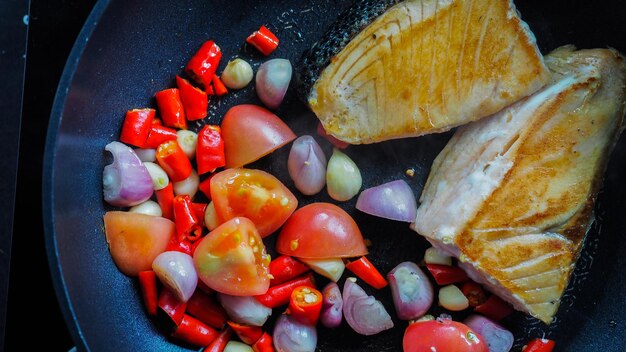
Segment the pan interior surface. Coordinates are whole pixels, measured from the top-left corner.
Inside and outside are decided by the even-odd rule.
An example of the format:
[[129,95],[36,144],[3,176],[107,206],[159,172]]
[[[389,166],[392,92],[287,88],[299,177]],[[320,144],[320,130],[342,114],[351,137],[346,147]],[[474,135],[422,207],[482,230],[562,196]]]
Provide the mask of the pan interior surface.
[[[118,138],[124,114],[129,108],[155,107],[154,92],[174,86],[174,78],[201,44],[208,39],[216,39],[224,54],[219,72],[235,55],[249,61],[255,70],[267,59],[245,44],[245,38],[262,24],[270,25],[282,42],[270,58],[286,58],[295,64],[301,55],[352,2],[348,0],[264,1],[133,1],[111,0],[99,2],[78,39],[61,81],[52,113],[45,158],[44,211],[48,252],[57,294],[77,345],[87,350],[182,351],[192,347],[175,344],[144,312],[137,281],[120,273],[110,257],[104,236],[102,216],[110,208],[102,199],[102,168],[112,160],[104,151],[105,144]],[[626,264],[626,242],[620,238],[626,231],[626,222],[622,213],[626,200],[623,183],[626,172],[626,146],[621,140],[613,153],[596,207],[596,221],[591,230],[555,322],[549,327],[518,312],[503,322],[516,335],[516,351],[531,338],[545,336],[556,340],[560,351],[625,351],[626,275],[622,269]],[[519,0],[516,5],[533,32],[543,53],[564,44],[574,44],[581,48],[612,46],[626,53],[625,23],[626,6],[618,1],[586,2]],[[363,176],[363,189],[396,179],[405,179],[419,197],[432,162],[452,134],[447,133],[352,147],[346,151],[361,169]],[[356,211],[354,199],[339,205],[354,216],[365,237],[371,240],[370,257],[381,272],[386,273],[403,260],[420,261],[428,244],[403,223],[378,219]],[[395,328],[368,338],[357,334],[344,323],[338,330],[319,329],[318,351],[399,351],[406,323],[394,318]],[[277,113],[298,135],[314,134],[317,121],[291,88]],[[239,103],[261,104],[252,85],[210,103],[209,116],[201,122],[218,124],[228,108]],[[285,147],[251,165],[274,174],[293,190],[286,166],[289,148]],[[379,298],[392,315],[394,310],[389,290],[367,291]],[[313,197],[299,197],[300,206],[316,201],[333,201],[323,192]],[[416,170],[412,179],[405,175],[408,168]],[[331,145],[322,143],[326,155],[330,155]],[[272,248],[276,236],[269,236],[267,246]],[[201,124],[191,123],[190,128],[198,131]],[[432,313],[443,312],[435,306]]]

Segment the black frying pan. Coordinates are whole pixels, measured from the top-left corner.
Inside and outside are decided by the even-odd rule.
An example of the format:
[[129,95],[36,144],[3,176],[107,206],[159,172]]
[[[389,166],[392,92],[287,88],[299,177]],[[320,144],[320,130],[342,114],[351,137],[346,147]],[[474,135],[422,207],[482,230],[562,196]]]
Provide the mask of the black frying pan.
[[[294,63],[351,1],[259,1],[148,1],[100,0],[90,15],[70,55],[54,102],[46,147],[44,185],[44,213],[48,254],[58,298],[76,344],[82,349],[116,351],[176,351],[185,349],[171,342],[144,313],[136,281],[121,274],[111,260],[103,234],[102,215],[110,208],[102,201],[101,171],[109,159],[103,150],[104,145],[118,137],[124,112],[130,108],[154,105],[153,93],[173,85],[173,79],[200,44],[208,38],[216,38],[224,52],[223,66],[228,59],[238,54],[256,65],[265,59],[243,44],[245,37],[261,24],[269,24],[282,41],[274,57],[289,58]],[[597,208],[597,222],[591,231],[555,322],[548,327],[518,312],[504,321],[517,337],[516,350],[529,338],[545,336],[556,339],[559,351],[626,351],[626,276],[622,270],[626,263],[626,241],[621,238],[626,229],[626,219],[623,214],[626,193],[623,181],[626,177],[626,145],[621,141],[613,153]],[[519,0],[515,3],[535,34],[544,53],[560,45],[572,43],[580,47],[613,47],[626,52],[626,5],[619,1],[527,1]],[[375,145],[350,147],[347,152],[362,169],[365,188],[399,178],[408,180],[418,197],[427,176],[431,162],[451,135],[445,134],[386,142]],[[403,260],[419,261],[427,244],[404,224],[376,219],[354,210],[354,201],[340,204],[353,215],[367,238],[372,239],[371,258],[384,273]],[[372,337],[358,336],[345,325],[334,331],[320,329],[318,347],[319,351],[400,351],[402,334],[406,323],[396,321],[396,328]],[[315,119],[291,90],[278,113],[297,134],[314,133]],[[244,102],[259,103],[252,86],[211,104],[210,115],[204,122],[218,123],[229,106]],[[287,147],[251,166],[268,170],[292,186],[286,172]],[[389,290],[374,293],[393,312]],[[316,197],[300,197],[300,205],[330,198],[324,192]],[[403,174],[407,167],[415,167],[416,175],[409,179]],[[328,154],[331,147],[326,143],[323,147]]]

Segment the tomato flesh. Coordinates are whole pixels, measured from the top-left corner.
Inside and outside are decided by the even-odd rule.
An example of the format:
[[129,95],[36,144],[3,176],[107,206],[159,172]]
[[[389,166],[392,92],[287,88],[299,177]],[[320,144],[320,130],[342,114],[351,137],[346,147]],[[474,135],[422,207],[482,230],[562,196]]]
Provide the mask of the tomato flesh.
[[262,107],[250,104],[245,104],[232,107],[228,110],[223,119],[221,126],[225,146],[226,168],[240,167],[257,160],[288,143],[294,140],[296,136],[290,128],[277,116],[268,110]]
[[194,262],[199,279],[207,286],[216,291],[232,295],[243,296],[257,295],[265,293],[268,289],[270,280],[268,275],[270,258],[266,251],[264,244],[252,221],[246,218],[236,217],[219,226],[200,241],[194,253]]
[[339,207],[330,203],[312,203],[297,210],[287,221],[281,231],[277,240],[276,249],[279,253],[296,257],[317,259],[355,257],[366,255],[367,251],[362,235],[356,223],[349,214]]
[[464,324],[447,319],[439,319],[430,321],[418,322],[410,324],[405,331],[403,342],[403,352],[421,352],[444,351],[467,352],[488,352],[488,347],[481,336],[476,333]]
[[151,270],[153,260],[161,253],[165,251],[170,240],[175,234],[175,224],[171,220],[161,217],[121,211],[108,211],[104,216],[105,234],[112,258],[121,272],[129,276],[136,276],[142,271]]
[[223,223],[235,217],[246,217],[253,222],[262,238],[272,233],[282,226],[296,208],[298,203],[297,199],[286,186],[271,174],[258,170],[238,168],[225,170],[214,175],[210,182],[210,191],[219,223]]

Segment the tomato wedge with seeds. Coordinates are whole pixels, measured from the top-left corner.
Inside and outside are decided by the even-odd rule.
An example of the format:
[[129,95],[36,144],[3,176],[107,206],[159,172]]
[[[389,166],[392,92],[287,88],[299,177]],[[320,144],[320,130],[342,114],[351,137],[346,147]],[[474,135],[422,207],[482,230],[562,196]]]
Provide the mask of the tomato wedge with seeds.
[[254,225],[249,219],[236,217],[219,226],[202,239],[195,250],[193,257],[199,279],[210,288],[216,291],[231,295],[242,296],[247,296],[263,294],[268,290],[270,281],[268,274],[269,270],[270,257],[267,253],[261,238]]
[[297,199],[282,182],[267,172],[251,169],[237,168],[222,171],[214,175],[210,182],[210,192],[219,224],[236,217],[246,217],[253,222],[262,238],[272,233],[284,224],[297,207],[298,203]]
[[319,202],[310,204],[299,209],[288,219],[281,231],[277,240],[276,249],[279,253],[296,257],[316,259],[333,258],[360,257],[368,253],[361,233],[356,223],[349,214],[335,204]]
[[489,350],[487,345],[483,338],[464,324],[447,319],[439,319],[437,320],[418,322],[410,324],[405,331],[403,342],[403,352],[421,352],[444,351],[467,352],[488,352]]

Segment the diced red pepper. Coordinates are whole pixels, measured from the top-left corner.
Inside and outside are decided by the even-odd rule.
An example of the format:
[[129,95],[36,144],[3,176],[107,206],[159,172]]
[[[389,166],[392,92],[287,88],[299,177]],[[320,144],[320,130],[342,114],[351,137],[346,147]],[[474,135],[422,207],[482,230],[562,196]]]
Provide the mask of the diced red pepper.
[[258,30],[254,32],[249,36],[247,37],[246,42],[259,50],[263,55],[268,56],[276,49],[279,44],[279,40],[266,26],[261,26]]
[[308,273],[295,279],[269,288],[269,289],[265,294],[256,296],[254,297],[262,304],[270,308],[274,308],[288,304],[293,290],[300,286],[305,286],[315,288],[314,278],[312,273]]
[[174,221],[173,204],[174,194],[173,190],[173,186],[170,181],[167,186],[160,190],[155,191],[156,197],[162,212],[163,217],[167,218]]
[[173,323],[177,326],[181,324],[187,306],[187,302],[182,302],[177,298],[176,294],[167,288],[163,286],[159,295],[158,303],[158,307],[169,316]]
[[155,95],[156,100],[164,125],[175,128],[182,129],[187,129],[187,125],[185,113],[179,90],[176,88],[170,88],[157,92]]
[[157,303],[158,299],[157,284],[156,274],[151,270],[139,272],[138,276],[142,292],[144,302],[148,315],[152,316],[156,316],[157,312],[158,305]]
[[264,332],[262,336],[252,345],[252,348],[254,352],[274,352],[275,350],[273,346],[273,340],[271,336],[271,335],[266,332]]
[[220,329],[226,324],[227,318],[227,314],[220,304],[216,302],[214,298],[196,290],[187,303],[187,313],[195,317],[204,323],[215,328]]
[[458,267],[445,265],[435,264],[426,264],[427,268],[433,276],[438,285],[446,285],[461,282],[467,280],[468,278],[467,274],[462,269]]
[[210,187],[210,182],[213,175],[211,175],[211,176],[200,182],[198,187],[201,192],[206,196],[208,200],[211,200]]
[[289,309],[290,314],[297,320],[304,324],[315,326],[318,322],[322,306],[323,297],[321,292],[313,288],[305,286],[300,286],[293,290],[290,298]]
[[192,209],[199,223],[202,225],[204,221],[204,216],[206,209],[208,205],[207,203],[192,203]]
[[159,121],[159,123],[153,123],[151,127],[146,141],[142,148],[147,148],[156,149],[160,145],[168,141],[177,140],[176,130],[162,125],[159,119],[155,119],[155,121]]
[[273,278],[272,278],[270,282],[270,286],[274,286],[290,280],[295,278],[309,271],[309,267],[297,260],[290,256],[285,255],[281,255],[270,262],[269,267],[269,271]]
[[182,181],[191,175],[192,171],[192,167],[191,163],[175,139],[171,141],[168,141],[158,146],[156,153],[156,158],[158,163],[168,175],[171,181],[174,182]]
[[222,56],[221,50],[218,45],[211,40],[207,40],[193,56],[188,63],[184,71],[195,80],[199,84],[203,85],[208,94],[213,94],[209,91],[213,78]]
[[355,261],[350,262],[345,266],[356,275],[371,286],[377,289],[380,289],[387,286],[388,282],[369,260],[364,256]]
[[172,336],[182,341],[189,343],[193,345],[202,347],[207,346],[213,342],[218,337],[219,333],[214,329],[206,325],[200,321],[184,313],[184,315],[180,325],[178,325]]
[[200,130],[197,136],[196,156],[197,170],[200,175],[214,170],[225,165],[225,161],[224,142],[222,138],[220,126],[206,125]]
[[145,144],[151,129],[156,111],[153,109],[149,109],[135,109],[127,111],[124,120],[120,137],[120,141],[138,147],[143,147]]
[[184,107],[186,118],[191,121],[201,119],[207,116],[208,102],[208,95],[202,90],[194,86],[187,80],[177,75],[176,78],[177,86],[180,92],[180,96]]
[[523,352],[550,352],[554,349],[555,345],[555,342],[551,340],[547,339],[543,339],[537,338],[528,343],[523,350]]
[[249,325],[239,324],[228,320],[228,324],[237,335],[241,341],[249,345],[256,343],[263,334],[262,327]]
[[208,346],[202,352],[223,352],[227,344],[232,338],[233,332],[229,327],[227,327],[221,331],[217,338]]
[[514,309],[506,302],[501,299],[495,295],[491,295],[484,303],[480,305],[475,308],[475,312],[479,313],[495,321],[499,321],[506,317],[514,312]]
[[179,241],[188,240],[193,242],[199,239],[202,234],[202,226],[195,214],[190,196],[185,194],[177,196],[174,199],[173,205],[174,217],[178,239]]
[[472,281],[468,281],[462,285],[461,290],[464,295],[468,300],[471,307],[476,307],[486,302],[487,298],[485,292],[482,287],[482,286]]
[[165,251],[178,251],[187,254],[191,256],[193,255],[193,246],[192,242],[186,239],[180,240],[179,239],[177,235],[174,235],[170,240],[167,246]]
[[326,132],[321,122],[318,122],[317,129],[317,134],[323,137],[327,140],[334,146],[340,149],[343,149],[347,148],[350,144],[346,142],[342,141],[331,135]]
[[215,94],[218,96],[222,96],[228,93],[228,91],[226,87],[221,80],[217,75],[214,75],[213,78],[212,82]]

